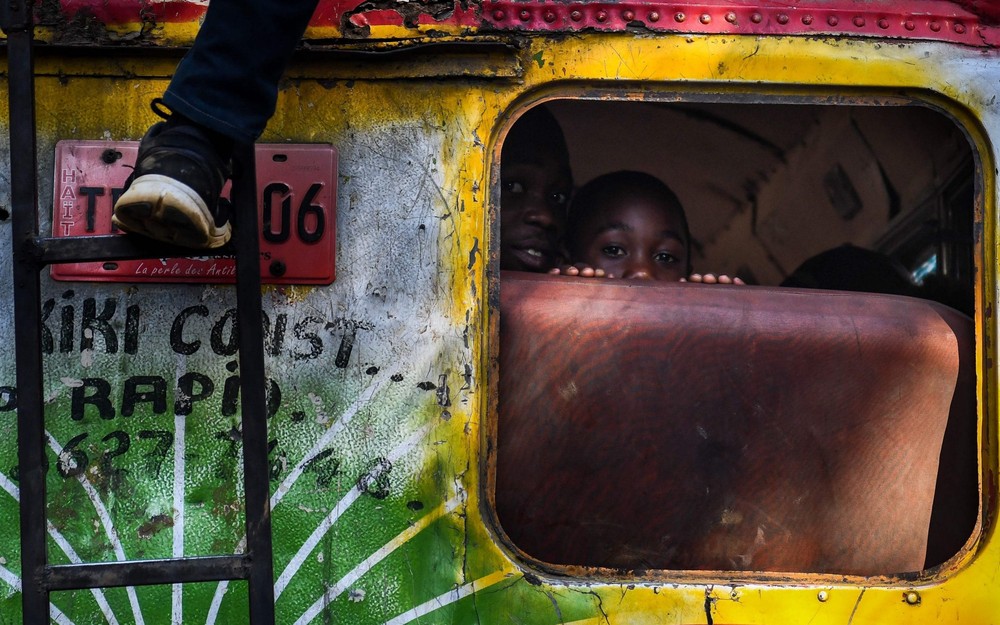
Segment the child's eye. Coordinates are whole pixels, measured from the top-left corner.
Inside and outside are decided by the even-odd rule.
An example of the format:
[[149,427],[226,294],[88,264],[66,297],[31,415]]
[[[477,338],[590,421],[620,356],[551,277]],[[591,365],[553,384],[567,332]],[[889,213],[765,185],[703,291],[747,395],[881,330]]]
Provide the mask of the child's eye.
[[618,258],[624,256],[626,252],[622,247],[615,245],[609,245],[602,248],[602,253],[606,256],[610,258]]
[[675,256],[668,252],[659,252],[654,256],[654,260],[660,263],[669,264],[678,262],[680,260]]
[[518,181],[509,181],[503,184],[504,190],[511,193],[524,193],[524,187],[522,183]]
[[550,198],[553,204],[560,206],[565,205],[568,201],[568,196],[566,193],[559,192],[551,194]]

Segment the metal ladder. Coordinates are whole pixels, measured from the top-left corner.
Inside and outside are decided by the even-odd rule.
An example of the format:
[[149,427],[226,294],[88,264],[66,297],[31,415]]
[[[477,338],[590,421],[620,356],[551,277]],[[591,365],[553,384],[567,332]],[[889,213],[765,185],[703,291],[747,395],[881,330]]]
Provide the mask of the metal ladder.
[[53,263],[185,256],[184,250],[161,244],[139,244],[131,237],[115,235],[61,238],[39,236],[37,180],[32,1],[8,0],[0,3],[0,27],[7,34],[11,184],[14,311],[20,498],[21,569],[23,621],[32,625],[50,622],[50,592],[65,590],[247,579],[250,625],[274,624],[273,573],[268,469],[262,313],[253,146],[241,147],[236,154],[238,177],[234,179],[232,193],[236,225],[233,242],[213,254],[236,254],[239,344],[247,549],[240,555],[54,565],[47,562],[45,429],[44,424],[40,272]]

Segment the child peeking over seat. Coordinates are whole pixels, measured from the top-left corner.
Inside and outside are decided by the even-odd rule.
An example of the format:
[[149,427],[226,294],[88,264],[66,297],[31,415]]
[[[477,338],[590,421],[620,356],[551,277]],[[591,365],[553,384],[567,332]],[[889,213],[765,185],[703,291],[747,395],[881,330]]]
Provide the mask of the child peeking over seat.
[[662,182],[653,176],[638,171],[619,171],[600,176],[586,184],[577,192],[569,212],[567,245],[572,265],[553,269],[549,273],[576,276],[734,284],[743,284],[742,280],[726,276],[691,274],[690,249],[690,235],[684,210],[676,195]]

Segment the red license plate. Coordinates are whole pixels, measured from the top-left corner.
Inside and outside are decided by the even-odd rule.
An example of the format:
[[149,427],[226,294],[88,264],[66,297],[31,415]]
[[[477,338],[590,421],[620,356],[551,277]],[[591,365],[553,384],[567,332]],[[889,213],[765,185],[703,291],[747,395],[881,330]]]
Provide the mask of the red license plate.
[[[330,284],[335,280],[337,169],[337,151],[331,144],[258,144],[256,150],[262,282],[276,284]],[[113,203],[120,194],[135,161],[138,141],[79,141],[58,141],[56,148],[53,205],[53,236],[62,237],[108,234],[114,232],[111,221]],[[235,281],[235,263],[232,257],[152,258],[132,261],[70,263],[51,266],[51,274],[56,280],[132,282],[230,283]]]

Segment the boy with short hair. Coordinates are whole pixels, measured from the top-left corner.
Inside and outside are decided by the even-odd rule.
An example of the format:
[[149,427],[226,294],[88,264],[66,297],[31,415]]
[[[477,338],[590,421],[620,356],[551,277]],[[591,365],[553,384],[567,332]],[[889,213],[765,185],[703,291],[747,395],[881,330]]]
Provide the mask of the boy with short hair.
[[619,171],[600,176],[585,185],[578,191],[570,212],[567,240],[569,252],[573,265],[551,270],[556,274],[631,279],[646,279],[664,281],[684,281],[727,284],[743,284],[742,279],[723,276],[691,274],[690,247],[690,234],[684,210],[678,198],[669,187],[652,175],[635,171]]

